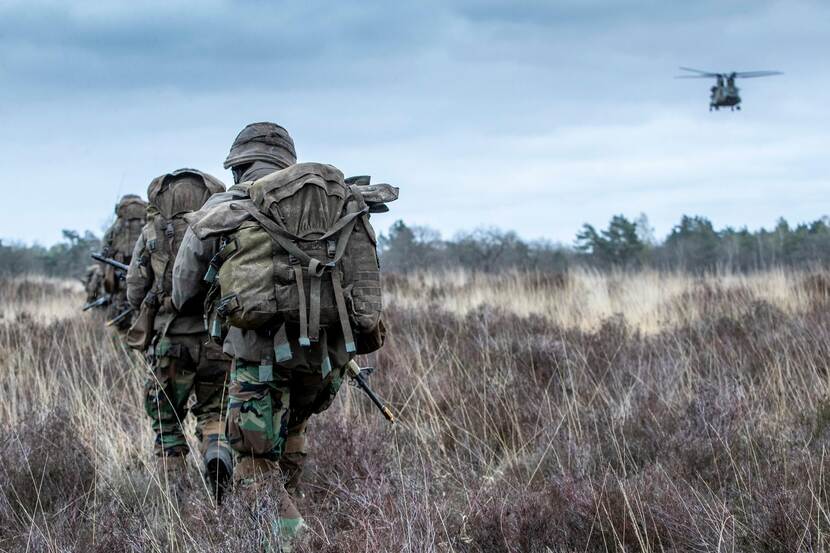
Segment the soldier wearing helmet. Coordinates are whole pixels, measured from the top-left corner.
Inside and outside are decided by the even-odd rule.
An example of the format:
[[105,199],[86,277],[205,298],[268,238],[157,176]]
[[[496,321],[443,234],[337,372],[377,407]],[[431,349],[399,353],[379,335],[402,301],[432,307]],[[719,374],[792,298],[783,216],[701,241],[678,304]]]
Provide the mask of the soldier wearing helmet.
[[[137,195],[127,194],[120,199],[115,208],[116,219],[104,235],[102,243],[102,255],[108,257],[125,264],[130,263],[134,246],[140,234],[146,218],[147,203]],[[131,326],[132,317],[126,297],[126,288],[123,281],[124,275],[119,274],[118,270],[106,264],[103,268],[103,280],[104,290],[111,296],[107,310],[107,317],[118,331],[123,333]]]
[[[286,325],[288,342],[296,354],[289,364],[273,364],[273,373],[261,371],[262,360],[274,356],[274,329],[267,327],[248,330],[230,326],[223,338],[223,350],[234,357],[230,383],[227,432],[230,445],[236,452],[235,483],[250,487],[265,474],[280,470],[286,477],[286,493],[281,502],[277,523],[284,549],[302,531],[303,520],[292,499],[300,494],[299,486],[306,456],[306,426],[311,415],[327,409],[341,386],[343,369],[350,359],[345,347],[342,332],[336,329],[321,329],[319,339],[309,347],[300,347],[298,340],[299,331]],[[213,196],[199,212],[187,217],[191,224],[178,253],[173,274],[173,302],[179,308],[205,289],[205,279],[221,247],[221,237],[202,227],[202,221],[238,217],[239,211],[233,209],[235,203],[248,201],[248,190],[253,181],[294,165],[296,156],[293,140],[284,128],[273,123],[262,122],[248,125],[241,131],[232,145],[224,166],[232,170],[235,185],[226,193]]]
[[[129,346],[144,352],[152,362],[153,370],[146,383],[144,405],[156,435],[155,448],[160,470],[180,485],[186,472],[186,456],[189,450],[183,427],[188,411],[196,417],[196,432],[207,476],[215,494],[219,495],[230,477],[233,465],[232,455],[224,435],[224,427],[229,361],[219,347],[209,341],[203,325],[200,305],[192,303],[179,309],[174,308],[171,302],[173,262],[187,226],[184,215],[199,209],[211,195],[226,191],[224,185],[216,178],[194,169],[180,169],[153,179],[148,188],[149,204],[147,222],[136,242],[127,277],[127,299],[138,316],[126,335]],[[189,406],[190,397],[195,395],[195,402]]]

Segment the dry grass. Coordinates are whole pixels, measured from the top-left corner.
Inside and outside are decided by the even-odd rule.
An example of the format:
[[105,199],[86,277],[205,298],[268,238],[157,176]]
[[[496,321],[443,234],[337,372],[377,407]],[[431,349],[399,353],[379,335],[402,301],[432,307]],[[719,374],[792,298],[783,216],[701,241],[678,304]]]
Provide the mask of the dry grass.
[[723,301],[716,305],[683,301],[685,294],[704,293],[709,290],[725,294],[751,293],[789,314],[800,313],[811,307],[811,297],[792,284],[803,276],[781,270],[747,275],[734,274],[697,277],[686,274],[668,274],[651,271],[635,273],[603,273],[582,268],[566,274],[536,274],[514,273],[495,275],[459,271],[442,274],[416,273],[403,277],[394,276],[387,279],[393,292],[390,303],[394,307],[412,309],[423,308],[426,304],[462,316],[486,306],[524,317],[537,315],[559,326],[594,331],[608,318],[623,314],[628,324],[641,331],[650,334],[658,333],[670,327],[693,322],[702,317],[701,308],[717,307],[725,315],[736,315],[741,305]]
[[[830,340],[830,275],[775,272],[748,276],[688,277],[656,274],[483,275],[417,275],[388,279],[390,341],[374,361],[382,370],[371,378],[400,414],[402,423],[391,429],[360,394],[347,386],[329,411],[311,422],[311,474],[302,508],[312,528],[306,551],[508,552],[657,551],[785,552],[829,550],[827,448],[830,438]],[[151,438],[139,399],[145,368],[105,334],[100,320],[74,314],[83,297],[53,281],[0,281],[0,551],[259,551],[276,497],[234,494],[218,509],[208,500],[193,467],[193,488],[182,492],[177,507],[151,469]]]

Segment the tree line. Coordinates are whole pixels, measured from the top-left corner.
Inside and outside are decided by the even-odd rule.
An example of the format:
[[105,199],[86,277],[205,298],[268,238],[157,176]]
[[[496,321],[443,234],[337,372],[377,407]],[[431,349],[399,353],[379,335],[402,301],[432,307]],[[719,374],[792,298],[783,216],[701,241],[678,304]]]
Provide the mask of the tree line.
[[[633,219],[616,214],[604,229],[585,224],[577,233],[571,245],[542,240],[523,240],[515,232],[492,228],[484,228],[458,234],[451,239],[445,239],[435,230],[398,221],[378,241],[384,271],[399,272],[434,269],[443,270],[461,268],[492,273],[507,270],[554,272],[576,267],[631,270],[643,268],[701,273],[718,271],[731,272],[747,272],[778,267],[797,267],[806,268],[830,266],[830,221],[827,217],[793,226],[781,218],[771,230],[726,227],[717,230],[709,219],[699,216],[683,216],[663,240],[657,240],[645,214]],[[100,239],[92,233],[63,230],[63,240],[49,247],[0,241],[0,276],[27,274],[79,277],[90,263],[89,253],[100,249]]]
[[13,276],[23,274],[34,274],[65,277],[80,277],[85,273],[85,268],[91,264],[90,252],[99,251],[101,246],[100,239],[92,233],[88,231],[83,234],[70,230],[62,230],[63,239],[57,243],[49,247],[37,245],[32,246],[14,242],[0,241],[0,276]]
[[747,272],[779,267],[824,267],[830,265],[830,219],[824,217],[815,221],[792,226],[782,217],[772,230],[725,227],[717,230],[709,219],[699,216],[683,216],[662,241],[657,239],[646,215],[631,219],[616,214],[602,230],[586,223],[570,245],[541,241],[523,241],[514,232],[497,229],[481,229],[467,233],[461,233],[451,240],[443,240],[437,232],[426,227],[410,226],[399,220],[379,241],[385,269],[402,272],[434,268],[465,268],[490,272],[512,269],[539,271],[563,271],[575,266],[628,270],[644,268],[697,273],[714,272]]

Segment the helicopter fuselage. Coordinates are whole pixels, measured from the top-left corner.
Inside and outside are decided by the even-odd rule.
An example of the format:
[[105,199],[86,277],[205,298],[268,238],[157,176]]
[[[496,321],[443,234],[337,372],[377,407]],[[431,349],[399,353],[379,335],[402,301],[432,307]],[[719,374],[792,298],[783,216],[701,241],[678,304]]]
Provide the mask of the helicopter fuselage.
[[710,110],[718,110],[722,107],[727,107],[732,110],[736,109],[740,110],[741,99],[739,93],[739,89],[732,81],[726,84],[720,82],[711,88],[710,105]]

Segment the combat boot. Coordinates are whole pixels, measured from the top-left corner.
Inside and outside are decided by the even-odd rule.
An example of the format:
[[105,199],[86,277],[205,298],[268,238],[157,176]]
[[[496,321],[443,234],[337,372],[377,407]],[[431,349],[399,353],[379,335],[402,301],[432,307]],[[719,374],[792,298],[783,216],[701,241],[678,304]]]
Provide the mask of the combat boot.
[[217,502],[220,503],[230,483],[234,473],[233,460],[233,456],[228,447],[220,443],[214,443],[208,447],[203,457],[205,469],[205,479],[210,487],[210,491],[214,496]]
[[250,487],[256,487],[256,485],[264,480],[266,476],[270,475],[279,470],[277,463],[264,458],[259,458],[246,456],[239,459],[233,471],[233,481],[235,486]]
[[279,484],[278,495],[280,499],[277,518],[273,519],[270,524],[270,536],[264,545],[265,549],[277,553],[292,553],[300,542],[306,535],[305,529],[306,525],[290,494],[286,491],[282,481],[278,463],[263,458],[241,457],[235,467],[233,477],[234,486],[237,491],[247,495],[249,503],[256,503],[259,493],[268,493],[268,485]]
[[306,525],[302,516],[288,493],[284,492],[280,502],[279,517],[274,523],[273,531],[278,538],[279,543],[281,547],[280,553],[292,553],[295,549],[303,540],[307,538]]
[[285,479],[285,487],[287,492],[295,499],[304,499],[304,494],[301,487],[305,468],[305,463],[307,455],[306,450],[306,439],[305,432],[307,424],[307,419],[299,424],[289,429],[284,452],[279,461],[279,465]]

